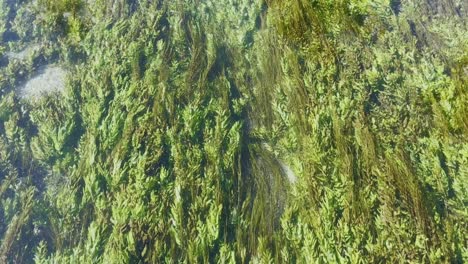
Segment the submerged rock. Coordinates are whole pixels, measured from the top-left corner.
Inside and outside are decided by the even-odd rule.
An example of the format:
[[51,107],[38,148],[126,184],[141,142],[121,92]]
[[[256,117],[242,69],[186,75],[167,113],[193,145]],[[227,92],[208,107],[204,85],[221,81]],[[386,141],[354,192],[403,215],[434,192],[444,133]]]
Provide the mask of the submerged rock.
[[66,71],[58,66],[45,66],[40,68],[35,76],[29,80],[21,87],[19,87],[18,92],[19,96],[24,99],[34,100],[39,98],[45,95],[56,92],[63,92],[65,85],[65,81]]

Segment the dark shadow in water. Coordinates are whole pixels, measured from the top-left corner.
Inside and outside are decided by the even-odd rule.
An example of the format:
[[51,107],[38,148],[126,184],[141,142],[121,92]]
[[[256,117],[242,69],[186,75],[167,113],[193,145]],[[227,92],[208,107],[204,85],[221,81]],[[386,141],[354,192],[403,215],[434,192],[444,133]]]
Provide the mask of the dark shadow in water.
[[11,42],[15,42],[19,40],[20,39],[17,33],[9,31],[7,31],[3,33],[2,38],[3,42],[6,43]]
[[8,57],[4,55],[5,56],[0,57],[0,68],[6,67],[9,63],[9,61]]
[[401,11],[401,0],[391,0],[390,2],[390,6],[391,8],[395,14],[395,15],[399,15],[399,14]]

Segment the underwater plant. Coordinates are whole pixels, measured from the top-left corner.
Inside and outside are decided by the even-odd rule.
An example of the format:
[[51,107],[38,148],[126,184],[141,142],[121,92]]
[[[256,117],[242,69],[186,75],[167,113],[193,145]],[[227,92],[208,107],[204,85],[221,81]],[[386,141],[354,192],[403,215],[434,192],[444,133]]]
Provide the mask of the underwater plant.
[[[25,57],[7,60],[0,70],[0,263],[8,263],[448,263],[462,263],[468,259],[467,237],[468,221],[468,118],[466,6],[462,1],[261,0],[149,1],[117,0],[61,0],[17,1],[16,5],[0,0],[0,32],[16,33],[20,40],[0,42],[0,54],[39,47]],[[51,81],[28,86],[42,69],[58,69]],[[35,98],[24,96],[24,86]],[[30,22],[36,27],[31,31],[26,27]]]

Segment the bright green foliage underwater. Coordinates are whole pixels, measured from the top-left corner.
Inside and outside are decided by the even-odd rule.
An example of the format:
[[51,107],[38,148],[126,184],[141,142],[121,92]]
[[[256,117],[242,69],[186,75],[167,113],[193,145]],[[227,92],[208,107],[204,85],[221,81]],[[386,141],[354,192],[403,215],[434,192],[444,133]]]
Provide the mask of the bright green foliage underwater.
[[[24,60],[10,60],[0,71],[0,263],[462,263],[468,260],[468,54],[467,7],[463,1],[313,0],[187,0],[133,1],[129,0],[91,1],[62,0],[17,1],[16,6],[0,0],[0,33],[18,35],[18,42],[0,42],[0,54],[40,42],[42,47]],[[65,92],[29,100],[18,96],[19,85],[45,63],[57,63],[69,70]],[[31,22],[36,26],[28,32],[26,26]]]

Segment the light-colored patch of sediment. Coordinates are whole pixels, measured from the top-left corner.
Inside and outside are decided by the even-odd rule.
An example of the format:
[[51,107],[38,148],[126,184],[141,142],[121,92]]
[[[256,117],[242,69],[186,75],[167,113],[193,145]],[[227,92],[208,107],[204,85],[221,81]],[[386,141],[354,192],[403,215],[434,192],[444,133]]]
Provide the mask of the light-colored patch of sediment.
[[8,59],[24,60],[25,59],[31,56],[34,52],[39,50],[41,46],[37,45],[31,45],[33,46],[28,46],[28,47],[18,52],[6,52],[5,54]]
[[36,75],[26,82],[23,86],[19,87],[18,92],[19,96],[24,99],[35,100],[45,95],[58,92],[63,92],[65,84],[66,71],[60,67],[56,66],[44,66],[38,70]]
[[293,184],[297,182],[297,177],[290,167],[280,160],[278,160],[280,165],[283,172],[287,178],[289,182]]

